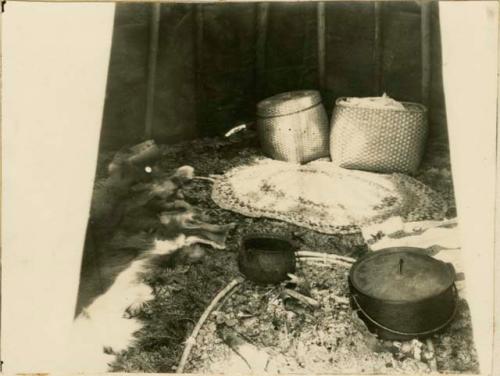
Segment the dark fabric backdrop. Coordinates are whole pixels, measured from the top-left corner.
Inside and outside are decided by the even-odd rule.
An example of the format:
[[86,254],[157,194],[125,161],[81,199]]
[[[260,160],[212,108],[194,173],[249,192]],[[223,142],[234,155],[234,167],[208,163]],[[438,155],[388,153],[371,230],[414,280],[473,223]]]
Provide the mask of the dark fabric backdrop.
[[[161,11],[153,124],[153,135],[157,142],[168,143],[191,138],[221,134],[239,122],[253,119],[256,101],[284,91],[303,89],[319,89],[318,64],[316,2],[270,3],[269,8],[263,71],[257,68],[257,3],[209,4],[161,4]],[[374,83],[378,77],[374,58],[375,8],[373,2],[326,2],[326,84],[322,91],[325,106],[330,114],[335,99],[340,96],[364,96],[379,95],[384,92],[398,100],[421,102],[421,59],[420,6],[415,2],[383,2],[381,10],[381,48],[380,75],[381,90],[377,91]],[[149,50],[152,5],[141,3],[118,3],[116,7],[115,21],[101,137],[101,149],[113,149],[142,140],[144,135]],[[441,71],[439,20],[436,3],[431,5],[432,22],[430,111],[431,133],[446,133],[446,126]]]

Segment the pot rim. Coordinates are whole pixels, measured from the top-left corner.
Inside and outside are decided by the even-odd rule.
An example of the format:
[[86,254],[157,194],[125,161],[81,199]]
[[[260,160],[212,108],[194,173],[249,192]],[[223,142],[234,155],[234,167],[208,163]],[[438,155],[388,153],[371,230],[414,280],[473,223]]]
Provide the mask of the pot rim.
[[289,244],[291,249],[294,253],[299,247],[298,243],[290,237],[286,235],[282,234],[278,234],[262,232],[251,232],[241,237],[240,242],[240,248],[246,251],[245,243],[249,240],[255,239],[272,240],[279,240],[285,242]]
[[[405,304],[422,303],[428,300],[434,299],[447,291],[455,285],[455,275],[450,275],[450,280],[448,284],[443,286],[443,288],[438,292],[428,296],[418,299],[386,299],[374,296],[363,291],[363,289],[356,285],[353,276],[357,266],[368,259],[379,256],[380,252],[388,253],[408,252],[425,256],[421,252],[424,248],[412,247],[388,247],[368,254],[365,256],[357,260],[351,267],[349,271],[349,281],[356,293],[364,295],[366,297],[382,303],[393,304]],[[436,262],[451,266],[447,268],[451,274],[451,268],[453,268],[452,264],[446,263],[428,256],[429,257]]]

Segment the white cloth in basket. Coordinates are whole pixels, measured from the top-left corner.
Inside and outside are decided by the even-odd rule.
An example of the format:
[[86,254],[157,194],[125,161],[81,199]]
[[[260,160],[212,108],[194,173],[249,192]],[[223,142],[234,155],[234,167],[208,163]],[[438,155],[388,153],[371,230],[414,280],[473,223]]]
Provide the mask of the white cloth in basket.
[[358,98],[356,97],[346,98],[340,102],[344,105],[352,107],[360,107],[378,109],[385,109],[406,110],[403,104],[391,98],[384,93],[382,97],[370,97]]

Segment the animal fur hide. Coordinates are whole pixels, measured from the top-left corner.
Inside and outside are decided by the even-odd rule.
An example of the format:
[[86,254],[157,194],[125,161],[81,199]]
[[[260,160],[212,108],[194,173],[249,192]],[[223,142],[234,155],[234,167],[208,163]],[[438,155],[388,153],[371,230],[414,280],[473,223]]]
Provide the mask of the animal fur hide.
[[[87,305],[75,319],[72,336],[71,353],[67,363],[72,367],[66,371],[104,372],[108,371],[108,363],[113,360],[113,354],[125,349],[133,340],[133,333],[140,329],[142,325],[135,317],[147,301],[153,298],[152,289],[141,280],[140,276],[159,258],[170,258],[176,262],[190,263],[198,261],[205,255],[201,243],[217,249],[224,249],[227,235],[234,225],[222,225],[210,224],[203,221],[199,212],[185,201],[177,199],[182,186],[193,178],[193,168],[184,165],[171,175],[157,174],[150,182],[143,181],[133,184],[137,179],[126,174],[134,171],[114,169],[113,174],[101,185],[97,186],[94,194],[91,215],[95,227],[106,230],[108,238],[99,240],[105,245],[98,246],[97,256],[100,260],[99,271],[99,279],[112,279],[109,287]],[[112,226],[106,223],[117,211],[119,206],[120,218],[114,217]],[[130,257],[125,257],[127,248],[137,251]],[[84,290],[85,281],[82,280],[80,290]]]

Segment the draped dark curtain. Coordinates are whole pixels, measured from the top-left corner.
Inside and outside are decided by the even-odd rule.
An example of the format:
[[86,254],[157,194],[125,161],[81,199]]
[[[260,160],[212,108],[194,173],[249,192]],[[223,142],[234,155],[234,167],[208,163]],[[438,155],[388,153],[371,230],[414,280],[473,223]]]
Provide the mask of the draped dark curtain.
[[[418,2],[383,2],[376,6],[374,2],[326,2],[324,6],[324,29],[318,28],[318,2],[278,3],[186,4],[162,4],[160,8],[159,37],[154,84],[154,105],[152,121],[152,135],[158,142],[169,143],[191,138],[219,135],[240,122],[253,120],[256,101],[284,91],[304,89],[320,89],[328,112],[332,110],[335,99],[341,96],[366,96],[387,94],[399,100],[422,102],[423,68],[422,44],[428,42],[427,74],[431,132],[446,132],[441,70],[439,23],[437,3],[430,3],[430,39],[422,38],[422,8]],[[144,135],[150,45],[153,5],[144,3],[117,3],[100,149],[111,149],[141,141]],[[320,35],[324,36],[324,55],[318,50]],[[320,77],[319,66],[323,57],[324,77]]]

